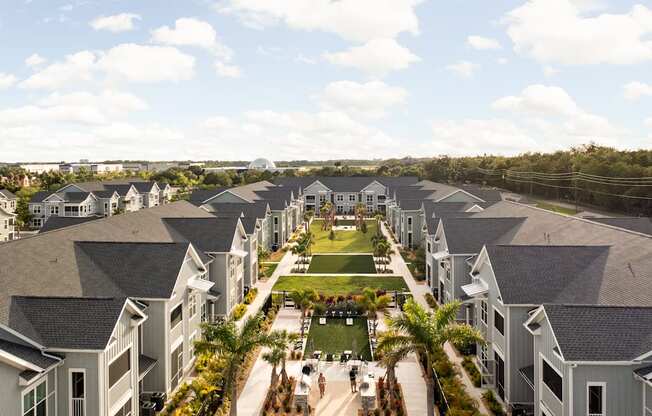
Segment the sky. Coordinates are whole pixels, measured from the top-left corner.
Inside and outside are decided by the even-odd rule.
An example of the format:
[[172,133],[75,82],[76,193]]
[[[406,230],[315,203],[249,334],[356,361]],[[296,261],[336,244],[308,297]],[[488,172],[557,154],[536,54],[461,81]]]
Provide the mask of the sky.
[[624,149],[652,148],[652,4],[646,0],[461,0],[457,1],[403,0],[5,0],[0,3],[0,161],[59,161],[128,159],[163,160],[251,160],[260,156],[276,160],[348,158],[430,157],[440,155],[516,154],[529,151],[551,151],[592,142]]

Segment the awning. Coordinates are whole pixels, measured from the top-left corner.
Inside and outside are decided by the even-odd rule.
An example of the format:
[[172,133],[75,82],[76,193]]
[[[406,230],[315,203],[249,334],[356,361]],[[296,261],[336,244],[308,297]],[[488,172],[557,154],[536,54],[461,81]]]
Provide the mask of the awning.
[[214,285],[215,283],[207,280],[195,278],[192,278],[188,280],[188,287],[199,291],[203,293],[207,293]]
[[139,381],[143,379],[153,368],[157,364],[157,360],[142,354],[140,354],[138,358]]
[[635,374],[642,379],[649,382],[652,381],[652,366],[647,366],[649,367],[640,368],[634,371]]
[[438,261],[449,256],[449,253],[446,251],[440,251],[435,253],[434,252],[433,258]]
[[476,297],[484,294],[488,292],[488,286],[481,280],[479,280],[467,285],[463,285],[461,288],[468,296],[472,297]]
[[247,251],[234,249],[229,252],[230,255],[233,255],[239,257],[245,257],[249,254],[248,253]]

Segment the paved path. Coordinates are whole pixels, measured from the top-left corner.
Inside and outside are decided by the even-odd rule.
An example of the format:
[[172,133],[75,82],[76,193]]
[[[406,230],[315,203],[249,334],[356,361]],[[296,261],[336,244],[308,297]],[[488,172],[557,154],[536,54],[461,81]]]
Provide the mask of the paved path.
[[[399,252],[400,245],[393,242],[384,223],[382,227],[383,232],[387,237],[395,253],[391,255],[391,267],[396,274],[401,274],[417,302],[428,310],[432,310],[426,301],[424,295],[430,292],[430,288],[426,285],[418,284],[407,267]],[[456,354],[453,348],[448,343],[444,346],[444,350],[450,360],[456,367],[460,375],[460,378],[469,396],[476,400],[480,412],[484,415],[489,415],[491,414],[482,401],[482,395],[486,389],[476,388],[461,365],[462,358]],[[425,405],[426,400],[424,395],[421,399],[423,404]],[[405,392],[407,402],[409,393]],[[422,371],[419,367],[419,375]],[[422,414],[426,414],[425,408]],[[420,374],[421,380],[423,379]]]

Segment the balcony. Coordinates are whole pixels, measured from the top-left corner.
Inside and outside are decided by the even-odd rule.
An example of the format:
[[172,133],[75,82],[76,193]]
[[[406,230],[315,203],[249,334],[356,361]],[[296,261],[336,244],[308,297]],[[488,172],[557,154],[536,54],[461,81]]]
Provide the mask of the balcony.
[[139,381],[142,381],[145,376],[152,370],[157,363],[157,360],[142,354],[140,354],[138,358]]

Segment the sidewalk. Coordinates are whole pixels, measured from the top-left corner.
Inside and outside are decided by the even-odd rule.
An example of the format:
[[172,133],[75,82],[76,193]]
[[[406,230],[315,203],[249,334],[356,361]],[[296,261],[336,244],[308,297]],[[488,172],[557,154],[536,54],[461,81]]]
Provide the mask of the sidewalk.
[[[391,256],[391,267],[396,274],[403,276],[405,281],[413,295],[416,302],[428,310],[432,310],[425,300],[424,294],[430,293],[430,288],[426,285],[419,285],[413,277],[399,252],[400,245],[393,242],[389,233],[384,223],[382,225],[382,231],[388,239],[394,252]],[[455,366],[460,374],[460,378],[469,396],[473,398],[478,405],[478,410],[485,415],[491,415],[491,412],[487,409],[482,400],[482,395],[485,390],[474,386],[461,365],[462,358],[455,353],[450,345],[446,344],[444,350],[450,360]],[[424,396],[420,399],[425,406],[426,399],[424,391]],[[419,377],[423,380],[420,367],[418,370]],[[427,413],[424,408],[422,415]],[[407,391],[406,393],[406,402],[407,400]]]

